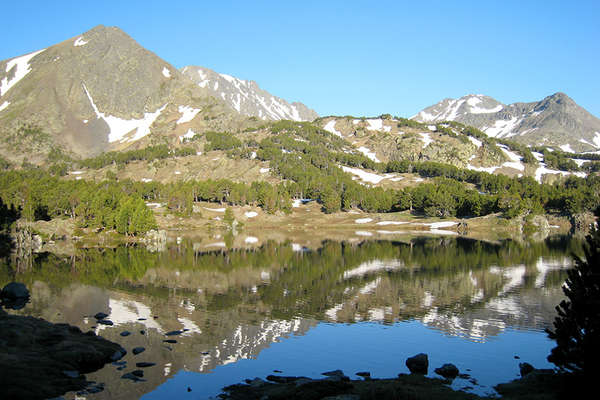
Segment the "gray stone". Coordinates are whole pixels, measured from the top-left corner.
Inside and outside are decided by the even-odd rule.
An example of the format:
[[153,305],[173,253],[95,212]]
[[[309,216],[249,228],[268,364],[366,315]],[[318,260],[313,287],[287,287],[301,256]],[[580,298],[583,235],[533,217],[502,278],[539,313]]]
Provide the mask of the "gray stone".
[[136,362],[136,367],[140,368],[144,368],[151,367],[156,365],[156,363],[148,362],[138,362],[137,364]]
[[406,361],[406,365],[411,373],[422,374],[426,375],[428,371],[428,358],[427,354],[421,353],[407,359]]
[[94,315],[94,318],[98,320],[104,320],[107,316],[108,318],[108,314],[102,312],[98,312],[98,313]]
[[534,371],[535,369],[532,365],[526,362],[522,362],[524,363],[519,363],[519,367],[521,376],[523,377]]
[[0,293],[0,298],[10,300],[25,299],[30,297],[30,293],[24,284],[19,282],[12,282],[4,286],[4,287]]
[[445,378],[452,379],[456,378],[459,374],[459,369],[454,365],[450,363],[446,363],[440,367],[435,369],[435,373]]

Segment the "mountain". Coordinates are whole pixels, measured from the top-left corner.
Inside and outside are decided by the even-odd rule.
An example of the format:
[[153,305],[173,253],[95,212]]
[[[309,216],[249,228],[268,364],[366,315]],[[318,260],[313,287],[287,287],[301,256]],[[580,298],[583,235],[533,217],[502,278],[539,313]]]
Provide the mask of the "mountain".
[[480,95],[469,95],[456,99],[446,99],[419,112],[412,119],[421,122],[455,121],[476,127],[492,137],[507,138],[527,145],[542,145],[559,148],[568,152],[587,152],[600,150],[600,120],[578,105],[564,93],[556,93],[537,102],[525,103],[516,103],[505,105],[488,96]]
[[170,64],[141,46],[119,28],[100,25],[83,34],[42,50],[0,62],[0,154],[17,161],[21,159],[39,163],[54,149],[80,156],[90,156],[104,151],[142,145],[150,140],[176,140],[191,129],[196,131],[233,129],[240,126],[244,118],[220,100],[214,98],[208,90],[196,85]]
[[225,74],[220,74],[207,68],[196,66],[186,66],[180,72],[189,77],[201,87],[206,89],[214,96],[222,100],[243,115],[255,117],[265,120],[280,120],[285,119],[299,121],[311,121],[318,117],[318,113],[299,102],[290,103],[263,90],[253,81],[242,80]]

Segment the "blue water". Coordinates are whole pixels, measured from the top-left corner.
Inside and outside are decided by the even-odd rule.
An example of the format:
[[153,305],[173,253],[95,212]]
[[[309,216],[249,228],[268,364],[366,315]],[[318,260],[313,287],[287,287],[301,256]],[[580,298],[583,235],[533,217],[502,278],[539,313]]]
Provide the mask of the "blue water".
[[[439,377],[432,371],[448,361],[456,365],[462,373],[467,373],[477,380],[477,384],[458,378],[451,386],[456,389],[472,386],[471,392],[481,394],[494,394],[493,385],[517,378],[519,372],[518,363],[526,361],[538,368],[553,368],[546,358],[554,344],[543,332],[508,329],[487,342],[475,342],[462,337],[450,336],[425,326],[420,322],[415,320],[388,325],[373,323],[341,324],[321,323],[302,336],[292,336],[274,344],[261,352],[256,359],[248,359],[215,368],[210,374],[182,371],[153,391],[143,396],[142,399],[156,399],[177,398],[189,394],[186,388],[191,387],[194,398],[208,398],[221,392],[222,387],[256,377],[264,378],[276,369],[281,370],[283,375],[302,376],[317,378],[323,372],[340,368],[351,378],[358,371],[369,371],[373,377],[380,378],[394,377],[399,373],[408,373],[405,363],[406,358],[421,352],[429,355],[429,377]],[[515,354],[521,359],[514,359]]]

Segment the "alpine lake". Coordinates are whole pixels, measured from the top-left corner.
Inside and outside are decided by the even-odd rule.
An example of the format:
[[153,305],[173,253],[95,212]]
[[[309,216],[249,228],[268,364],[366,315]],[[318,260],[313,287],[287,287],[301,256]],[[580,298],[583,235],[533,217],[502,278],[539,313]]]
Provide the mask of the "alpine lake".
[[[552,326],[556,306],[563,298],[562,288],[573,254],[581,254],[582,242],[567,236],[552,236],[542,241],[483,241],[454,236],[397,236],[387,240],[325,241],[313,249],[291,242],[261,241],[246,248],[230,249],[224,244],[197,243],[192,240],[171,240],[158,249],[139,246],[81,249],[70,255],[39,253],[28,259],[1,263],[0,282],[15,280],[26,284],[33,296],[26,308],[11,313],[41,317],[52,322],[66,322],[120,344],[129,352],[120,363],[109,364],[95,373],[87,374],[87,380],[105,384],[100,393],[66,393],[64,399],[166,399],[179,398],[202,399],[216,397],[224,386],[274,374],[319,378],[322,372],[339,369],[355,380],[355,372],[369,371],[374,378],[389,378],[408,371],[404,360],[420,352],[429,355],[429,375],[443,363],[453,363],[469,377],[455,379],[451,387],[482,395],[495,395],[493,385],[519,378],[519,362],[527,362],[538,368],[553,368],[546,358],[554,344],[543,330]],[[121,378],[140,362],[152,363],[139,381]],[[104,311],[113,325],[98,324],[94,314]],[[144,347],[143,353],[132,354],[135,347]]]

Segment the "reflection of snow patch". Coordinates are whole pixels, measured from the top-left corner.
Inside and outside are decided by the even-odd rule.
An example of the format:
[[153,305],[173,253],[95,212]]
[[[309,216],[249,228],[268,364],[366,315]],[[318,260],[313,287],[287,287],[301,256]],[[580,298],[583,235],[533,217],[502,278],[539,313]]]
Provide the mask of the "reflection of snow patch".
[[343,279],[348,279],[362,276],[380,271],[392,271],[403,267],[405,265],[399,260],[374,260],[372,261],[364,262],[357,267],[351,270],[344,272]]

